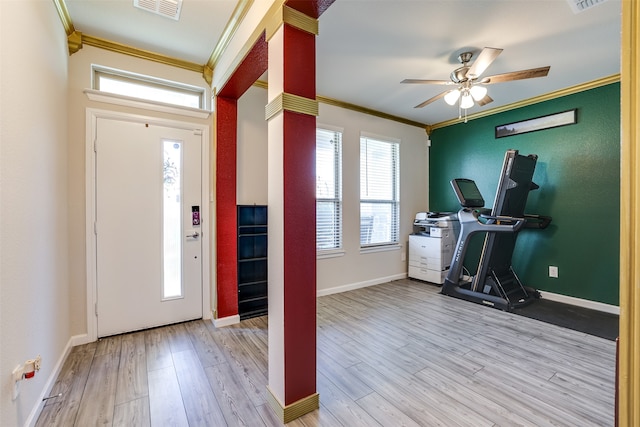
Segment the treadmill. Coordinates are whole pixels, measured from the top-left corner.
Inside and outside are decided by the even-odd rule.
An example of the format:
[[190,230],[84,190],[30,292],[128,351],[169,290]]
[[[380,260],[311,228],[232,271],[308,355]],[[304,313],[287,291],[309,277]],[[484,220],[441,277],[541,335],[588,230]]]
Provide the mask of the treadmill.
[[[507,150],[505,157],[492,210],[484,209],[484,200],[474,181],[461,178],[450,181],[453,189],[462,207],[458,214],[460,230],[449,272],[445,279],[441,293],[508,311],[528,304],[541,297],[538,291],[522,284],[512,267],[511,260],[518,233],[523,227],[541,229],[547,227],[551,221],[550,217],[525,214],[524,210],[529,192],[539,188],[532,180],[537,159],[536,155],[523,156],[516,150]],[[471,236],[477,233],[486,233],[476,274],[469,280],[463,280],[463,261],[468,248]]]

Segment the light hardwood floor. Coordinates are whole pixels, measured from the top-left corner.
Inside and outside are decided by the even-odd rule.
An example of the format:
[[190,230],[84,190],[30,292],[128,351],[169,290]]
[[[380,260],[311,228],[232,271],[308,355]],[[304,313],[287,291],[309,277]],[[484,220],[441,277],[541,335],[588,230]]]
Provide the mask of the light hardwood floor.
[[[291,427],[346,426],[612,426],[614,419],[615,342],[599,338],[438,294],[438,287],[409,280],[397,281],[317,299],[317,390],[320,395],[321,408],[286,425]],[[202,320],[102,339],[73,349],[51,393],[64,395],[48,400],[38,420],[38,426],[281,426],[264,399],[267,382],[267,317],[260,317],[219,329]]]

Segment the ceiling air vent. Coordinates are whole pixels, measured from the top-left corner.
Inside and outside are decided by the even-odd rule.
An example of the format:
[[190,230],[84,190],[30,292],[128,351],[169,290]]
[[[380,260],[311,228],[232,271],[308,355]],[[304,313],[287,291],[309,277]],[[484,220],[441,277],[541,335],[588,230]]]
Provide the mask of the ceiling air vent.
[[133,0],[134,7],[154,13],[178,21],[182,4],[182,0]]
[[608,0],[567,0],[574,14],[576,14],[596,6]]

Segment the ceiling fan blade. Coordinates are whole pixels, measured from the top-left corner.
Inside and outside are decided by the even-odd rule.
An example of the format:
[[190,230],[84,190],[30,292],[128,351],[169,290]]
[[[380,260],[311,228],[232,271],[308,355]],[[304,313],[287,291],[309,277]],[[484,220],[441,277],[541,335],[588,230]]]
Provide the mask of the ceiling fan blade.
[[404,80],[399,83],[418,84],[433,84],[446,85],[450,85],[454,83],[448,80],[436,80],[414,79],[404,79]]
[[491,84],[504,82],[509,81],[518,80],[541,77],[547,76],[551,66],[545,66],[547,67],[542,67],[512,72],[490,76],[488,76],[482,79],[481,83],[486,84]]
[[504,49],[485,47],[480,53],[477,58],[471,66],[466,74],[469,79],[474,79],[479,77],[500,54]]
[[493,102],[493,100],[489,95],[485,95],[483,98],[478,101],[477,100],[477,104],[480,106],[483,106],[491,102]]
[[443,98],[446,93],[448,93],[448,91],[445,91],[425,101],[420,104],[417,105],[413,108],[422,108],[431,103],[441,98]]

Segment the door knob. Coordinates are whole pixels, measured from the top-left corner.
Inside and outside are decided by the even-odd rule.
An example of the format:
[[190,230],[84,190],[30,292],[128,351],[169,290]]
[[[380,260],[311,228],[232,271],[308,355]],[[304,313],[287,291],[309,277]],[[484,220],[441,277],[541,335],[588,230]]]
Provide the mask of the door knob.
[[199,237],[199,233],[196,231],[194,232],[192,233],[194,234],[187,234],[186,237],[197,238]]

